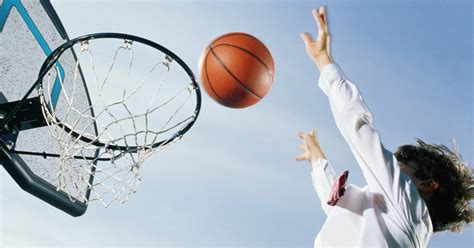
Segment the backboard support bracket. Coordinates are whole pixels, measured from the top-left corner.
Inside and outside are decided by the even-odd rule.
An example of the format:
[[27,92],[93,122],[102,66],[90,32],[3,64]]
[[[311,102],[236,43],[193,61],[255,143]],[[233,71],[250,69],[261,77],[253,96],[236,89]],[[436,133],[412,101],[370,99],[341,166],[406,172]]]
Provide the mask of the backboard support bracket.
[[87,209],[87,204],[77,200],[73,202],[66,193],[58,190],[46,181],[34,174],[19,155],[8,151],[4,145],[0,143],[0,160],[3,166],[14,180],[22,189],[61,210],[75,217],[83,215]]
[[[16,131],[20,131],[46,126],[47,124],[43,116],[39,97],[34,97],[26,100],[26,101],[7,124],[7,128],[9,128],[11,133],[15,131],[10,129],[16,129]],[[19,101],[8,102],[4,95],[0,91],[0,119],[3,119],[7,113],[9,113],[18,105]]]
[[[43,179],[34,174],[19,155],[13,151],[16,140],[20,131],[38,127],[45,126],[46,122],[41,113],[41,107],[38,96],[27,100],[27,104],[26,102],[6,127],[0,134],[0,162],[18,185],[24,190],[50,204],[73,216],[79,216],[85,213],[87,206],[85,203],[78,201],[72,202],[67,194],[58,190]],[[19,101],[9,102],[4,95],[0,92],[0,120],[19,103]]]

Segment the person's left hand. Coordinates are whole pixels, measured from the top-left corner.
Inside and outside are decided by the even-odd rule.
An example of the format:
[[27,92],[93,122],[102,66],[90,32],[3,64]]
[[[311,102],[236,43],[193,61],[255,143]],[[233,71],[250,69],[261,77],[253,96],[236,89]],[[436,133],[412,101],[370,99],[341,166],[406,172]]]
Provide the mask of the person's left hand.
[[326,159],[326,157],[324,153],[321,148],[316,136],[316,131],[314,128],[312,131],[308,133],[302,132],[298,132],[298,136],[302,139],[304,143],[299,146],[299,147],[305,151],[302,155],[296,157],[296,160],[301,161],[307,160],[310,161],[321,159]]

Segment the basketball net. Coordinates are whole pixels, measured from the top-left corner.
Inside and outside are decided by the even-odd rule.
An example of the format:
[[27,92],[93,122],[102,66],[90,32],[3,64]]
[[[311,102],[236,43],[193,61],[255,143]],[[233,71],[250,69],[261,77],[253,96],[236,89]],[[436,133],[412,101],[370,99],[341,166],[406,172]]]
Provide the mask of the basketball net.
[[[180,78],[172,73],[174,64],[172,58],[165,54],[136,44],[129,40],[113,40],[115,41],[91,40],[82,42],[70,49],[78,59],[73,72],[63,72],[60,58],[44,77],[42,85],[38,88],[44,117],[54,138],[57,142],[60,153],[60,163],[54,171],[44,171],[43,176],[49,178],[59,190],[66,191],[72,201],[78,200],[86,202],[99,201],[106,207],[117,201],[122,203],[126,202],[131,194],[136,192],[141,178],[140,170],[143,164],[151,155],[163,150],[171,144],[177,141],[180,130],[196,118],[194,110],[195,106],[190,99],[196,96],[196,89],[189,78]],[[90,102],[78,101],[78,95],[89,91]],[[137,50],[143,60],[137,62],[136,56]],[[175,65],[174,69],[180,71],[181,67]]]

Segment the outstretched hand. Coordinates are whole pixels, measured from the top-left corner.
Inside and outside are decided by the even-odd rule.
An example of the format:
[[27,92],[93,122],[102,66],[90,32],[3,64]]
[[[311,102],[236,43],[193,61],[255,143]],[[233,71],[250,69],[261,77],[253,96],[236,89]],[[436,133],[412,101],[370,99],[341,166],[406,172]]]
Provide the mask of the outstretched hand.
[[296,157],[296,160],[301,161],[307,160],[310,161],[321,159],[326,159],[326,157],[324,153],[321,148],[316,136],[316,131],[314,128],[310,133],[298,132],[298,136],[302,139],[304,143],[299,146],[304,152],[302,155]]
[[330,52],[330,36],[328,31],[327,18],[325,7],[321,7],[318,9],[313,9],[312,13],[316,21],[318,29],[318,37],[316,41],[314,41],[310,34],[305,32],[300,35],[305,45],[308,56],[310,57],[317,66],[320,71],[325,65],[333,63],[333,61]]

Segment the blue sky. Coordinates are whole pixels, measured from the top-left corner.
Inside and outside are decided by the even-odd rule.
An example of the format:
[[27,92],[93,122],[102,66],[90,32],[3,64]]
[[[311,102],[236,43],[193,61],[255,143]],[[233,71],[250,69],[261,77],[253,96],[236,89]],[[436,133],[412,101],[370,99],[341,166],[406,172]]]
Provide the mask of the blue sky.
[[[395,150],[400,144],[413,143],[417,136],[431,143],[449,144],[455,137],[465,160],[473,161],[473,115],[472,4],[468,1],[201,1],[74,1],[57,0],[52,2],[71,38],[88,33],[111,31],[134,34],[156,41],[178,54],[198,74],[197,62],[201,52],[212,39],[224,33],[238,31],[253,34],[265,43],[275,58],[276,76],[272,90],[259,104],[244,110],[227,109],[217,104],[204,93],[202,111],[196,124],[183,140],[164,152],[149,159],[142,169],[143,179],[138,192],[124,205],[115,205],[106,210],[99,204],[92,205],[83,217],[71,218],[23,192],[3,170],[0,174],[1,182],[0,242],[1,246],[134,246],[187,246],[310,247],[325,219],[311,182],[309,163],[295,162],[294,157],[300,154],[296,132],[317,128],[321,143],[336,170],[351,169],[350,183],[361,185],[365,184],[356,162],[333,121],[326,98],[316,85],[319,74],[315,66],[307,57],[299,33],[306,31],[315,33],[315,25],[310,9],[327,4],[334,59],[347,77],[357,84],[374,116],[374,123],[388,149]],[[473,247],[474,230],[471,226],[463,234],[443,233],[434,235],[429,247]]]

